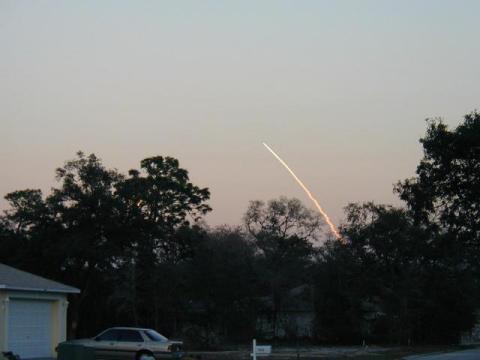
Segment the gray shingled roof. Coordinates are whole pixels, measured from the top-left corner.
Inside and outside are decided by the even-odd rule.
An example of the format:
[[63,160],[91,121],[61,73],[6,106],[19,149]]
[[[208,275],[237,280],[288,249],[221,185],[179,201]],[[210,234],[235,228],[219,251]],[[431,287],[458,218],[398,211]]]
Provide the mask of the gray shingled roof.
[[79,289],[65,285],[61,283],[44,278],[0,263],[0,289],[32,291],[67,293],[80,293]]

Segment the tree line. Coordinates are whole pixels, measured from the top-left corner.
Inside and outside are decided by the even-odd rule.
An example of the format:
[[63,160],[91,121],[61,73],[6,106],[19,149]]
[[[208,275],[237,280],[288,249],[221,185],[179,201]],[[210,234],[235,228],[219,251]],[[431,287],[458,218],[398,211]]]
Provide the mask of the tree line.
[[265,298],[269,299],[268,311],[274,327],[290,290],[303,284],[312,288],[315,319],[312,340],[319,343],[357,343],[361,341],[396,344],[453,343],[474,325],[480,304],[480,113],[467,114],[456,128],[450,129],[440,120],[428,120],[426,135],[420,140],[424,154],[413,177],[399,182],[393,188],[405,205],[400,207],[368,202],[345,206],[345,219],[340,228],[342,243],[329,237],[321,217],[296,199],[280,198],[267,202],[251,201],[245,213],[242,226],[209,228],[202,219],[210,210],[208,189],[195,186],[176,158],[159,156],[142,159],[140,167],[125,174],[106,168],[98,156],[80,153],[55,171],[58,185],[45,195],[39,190],[31,189],[15,191],[6,195],[9,207],[0,218],[0,262],[78,287],[83,292],[69,301],[69,333],[71,337],[92,336],[103,328],[118,325],[153,327],[167,335],[191,339],[198,346],[211,347],[226,341],[243,341],[260,335],[256,326],[259,313],[265,310]]

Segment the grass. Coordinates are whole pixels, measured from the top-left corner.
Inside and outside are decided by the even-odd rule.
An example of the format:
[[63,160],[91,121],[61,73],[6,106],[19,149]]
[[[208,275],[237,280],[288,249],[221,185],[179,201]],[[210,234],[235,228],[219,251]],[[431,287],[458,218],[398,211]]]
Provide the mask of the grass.
[[[270,356],[257,358],[260,360],[398,360],[410,355],[418,355],[432,353],[438,353],[471,349],[477,346],[421,346],[423,347],[387,348],[380,348],[361,349],[357,352],[353,352],[325,354],[311,354],[307,352],[301,352],[298,357],[295,351],[281,351],[275,352]],[[211,352],[193,352],[189,360],[250,360],[249,351],[239,351],[225,352],[219,351],[217,352],[213,351]]]
[[[457,345],[455,346],[433,346],[417,347],[401,349],[394,349],[376,353],[374,351],[370,354],[346,355],[337,355],[318,358],[316,360],[320,359],[325,360],[343,360],[347,359],[358,360],[400,360],[407,356],[435,353],[441,353],[466,350],[476,348],[479,346],[471,345]],[[300,359],[309,360],[309,358],[305,357]]]

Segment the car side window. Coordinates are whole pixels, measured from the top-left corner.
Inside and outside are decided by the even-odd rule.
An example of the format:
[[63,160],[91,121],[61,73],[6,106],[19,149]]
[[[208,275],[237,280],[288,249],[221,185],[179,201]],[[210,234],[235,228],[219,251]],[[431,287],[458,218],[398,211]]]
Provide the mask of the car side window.
[[112,330],[108,330],[103,333],[96,338],[97,341],[117,341],[118,339],[118,331],[113,329]]
[[119,341],[126,342],[144,342],[144,340],[139,331],[133,330],[120,330],[120,336]]

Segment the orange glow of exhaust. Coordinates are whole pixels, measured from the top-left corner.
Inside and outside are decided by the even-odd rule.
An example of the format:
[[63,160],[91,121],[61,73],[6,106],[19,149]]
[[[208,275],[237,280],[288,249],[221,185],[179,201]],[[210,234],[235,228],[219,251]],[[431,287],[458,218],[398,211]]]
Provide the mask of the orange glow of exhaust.
[[296,181],[305,192],[310,199],[311,199],[315,206],[323,217],[328,225],[331,231],[337,239],[343,243],[344,242],[339,232],[327,214],[320,205],[319,203],[309,190],[290,168],[280,156],[275,153],[273,149],[269,147],[266,143],[262,143],[278,161],[283,165]]

